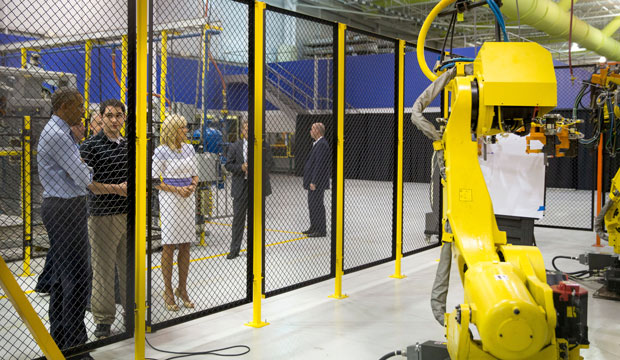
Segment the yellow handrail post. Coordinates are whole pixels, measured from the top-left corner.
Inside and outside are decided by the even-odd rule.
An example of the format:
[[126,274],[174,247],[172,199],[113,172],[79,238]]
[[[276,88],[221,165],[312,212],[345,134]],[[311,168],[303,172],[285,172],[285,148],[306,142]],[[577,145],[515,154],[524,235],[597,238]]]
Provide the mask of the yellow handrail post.
[[254,126],[253,185],[253,211],[252,228],[253,232],[252,236],[253,242],[253,318],[251,322],[244,324],[248,326],[258,328],[263,327],[270,324],[261,320],[262,284],[262,250],[263,224],[262,220],[263,214],[262,178],[263,138],[263,123],[264,111],[263,107],[264,95],[263,91],[264,83],[264,17],[265,3],[257,1],[254,4],[254,78],[254,104],[250,105],[254,107],[254,112],[253,116]]
[[202,48],[201,55],[202,66],[201,83],[201,103],[202,107],[201,118],[201,124],[200,128],[202,132],[207,120],[206,118],[207,110],[205,91],[206,87],[205,88],[206,75],[209,70],[208,58],[207,53],[207,31],[210,25],[206,24],[203,29],[203,35],[201,43]]
[[87,40],[85,46],[85,69],[84,92],[84,108],[85,106],[84,122],[89,116],[90,89],[91,71],[92,67],[91,65],[91,61],[93,42],[92,40]]
[[26,48],[21,48],[21,68],[26,68],[27,62],[27,53],[28,49]]
[[41,349],[46,359],[61,360],[65,359],[63,355],[38,316],[22,289],[17,282],[2,257],[0,255],[0,284],[3,290],[37,343]]
[[396,224],[395,228],[396,244],[395,273],[389,277],[401,279],[406,277],[401,272],[403,229],[403,147],[404,125],[404,59],[405,41],[399,39],[397,53],[397,100],[397,125],[398,129],[397,142],[396,194],[396,211],[395,215]]
[[[207,23],[202,29],[201,42],[201,58],[202,68],[198,70],[201,71],[201,85],[200,89],[201,93],[201,108],[202,108],[200,120],[200,130],[202,135],[207,119],[206,118],[206,97],[204,93],[205,89],[206,74],[208,70],[208,61],[206,39],[209,26]],[[203,196],[208,196],[209,209],[211,209],[212,197],[212,193],[210,185],[206,191],[200,190],[201,200]],[[205,239],[206,234],[205,231],[205,225],[204,222],[201,226],[201,230],[199,246],[207,246]],[[209,215],[211,215],[211,211],[209,211]],[[201,206],[202,208],[202,201]]]
[[147,5],[147,0],[137,0],[136,76],[136,166],[135,199],[136,205],[135,234],[135,305],[134,324],[135,328],[134,339],[134,354],[136,360],[143,360],[145,356],[145,337],[146,325],[145,321],[146,303],[146,225],[147,193],[146,189],[147,177],[147,121],[146,117],[147,111],[147,19],[148,10]]
[[34,275],[31,271],[32,239],[31,217],[32,213],[31,178],[31,138],[30,134],[31,126],[31,120],[30,116],[24,116],[23,141],[21,161],[22,167],[22,193],[23,197],[22,202],[22,217],[24,229],[24,251],[23,272],[19,275],[23,277],[28,277]]
[[330,298],[341,299],[348,297],[346,294],[342,294],[343,258],[344,214],[344,130],[345,100],[344,96],[345,74],[345,39],[346,25],[338,22],[337,37],[337,52],[335,68],[337,71],[337,81],[336,85],[337,91],[337,115],[336,113],[337,125],[336,174],[336,187],[337,191],[336,198],[336,253],[335,276],[335,290],[334,294],[329,296]]
[[128,66],[127,68],[128,46],[128,36],[123,34],[122,39],[121,48],[122,52],[121,63],[121,68],[120,91],[120,101],[124,104],[126,104],[126,99],[127,87],[126,82],[127,76],[127,72]]
[[160,115],[159,119],[160,123],[164,121],[166,109],[166,95],[167,63],[167,36],[168,32],[164,29],[161,33],[161,37],[160,72]]

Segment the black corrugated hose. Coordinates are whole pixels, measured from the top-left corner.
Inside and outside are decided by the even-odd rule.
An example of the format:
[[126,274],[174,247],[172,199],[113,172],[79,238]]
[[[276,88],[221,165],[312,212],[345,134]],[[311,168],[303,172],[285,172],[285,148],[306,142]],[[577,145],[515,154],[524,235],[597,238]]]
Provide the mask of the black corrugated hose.
[[402,351],[401,350],[397,350],[386,354],[379,359],[380,360],[385,360],[393,357],[396,356],[402,355]]

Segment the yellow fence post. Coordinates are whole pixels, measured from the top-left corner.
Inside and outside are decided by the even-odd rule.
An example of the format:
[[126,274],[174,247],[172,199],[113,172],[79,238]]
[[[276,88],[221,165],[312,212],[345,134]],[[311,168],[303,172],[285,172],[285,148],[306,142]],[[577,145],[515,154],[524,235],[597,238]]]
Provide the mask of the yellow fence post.
[[137,9],[136,71],[136,167],[135,200],[136,204],[135,233],[135,308],[134,321],[135,330],[134,337],[134,359],[139,360],[145,359],[145,337],[146,325],[145,321],[146,303],[146,227],[147,193],[146,189],[147,175],[146,171],[147,167],[147,82],[147,17],[148,11],[147,0],[137,0]]
[[336,187],[337,191],[336,198],[336,253],[335,276],[335,290],[334,294],[329,296],[330,298],[341,299],[348,297],[346,294],[342,294],[343,258],[344,214],[344,126],[345,104],[344,90],[345,68],[345,39],[346,25],[338,22],[337,40],[337,52],[335,68],[337,71],[337,112],[336,116],[337,120],[336,180]]
[[32,232],[31,221],[32,217],[31,174],[31,138],[30,134],[31,124],[31,120],[30,116],[24,116],[23,141],[21,161],[22,167],[22,196],[22,218],[24,229],[24,241],[25,245],[24,250],[23,271],[20,276],[25,277],[32,276],[31,268],[32,244]]
[[[206,97],[204,93],[205,89],[206,74],[209,69],[208,65],[207,46],[207,30],[211,27],[207,24],[203,26],[201,38],[201,58],[202,68],[197,71],[201,71],[201,91],[203,92],[201,98],[202,108],[200,120],[200,130],[202,133],[206,122]],[[211,215],[212,196],[213,196],[210,185],[206,185],[209,187],[205,190],[200,190],[201,197],[208,196],[208,214]],[[206,237],[205,228],[205,223],[201,224],[202,229],[201,230],[199,246],[207,246],[205,235]],[[201,208],[202,206],[202,200],[201,202]]]
[[258,1],[254,3],[254,76],[254,104],[250,105],[254,107],[254,148],[253,163],[253,217],[252,221],[253,257],[253,318],[251,322],[244,324],[248,326],[258,328],[263,327],[270,324],[261,320],[262,282],[262,237],[263,229],[262,216],[262,205],[263,201],[262,192],[262,163],[263,153],[262,149],[263,143],[263,106],[264,48],[264,17],[265,3]]
[[28,49],[26,48],[21,48],[21,68],[26,68],[27,62],[27,53]]
[[10,270],[0,255],[0,284],[3,290],[25,324],[47,359],[56,360],[65,360],[63,355],[33,308],[26,295],[13,276]]
[[406,277],[401,272],[403,229],[403,147],[404,125],[404,58],[405,40],[399,40],[397,51],[397,97],[396,95],[397,103],[396,105],[398,134],[397,139],[397,145],[396,194],[396,212],[394,216],[396,217],[396,225],[395,230],[396,234],[396,248],[395,273],[389,277],[401,279]]
[[92,68],[91,64],[93,41],[91,40],[87,40],[85,46],[85,68],[84,91],[84,101],[85,111],[84,118],[88,119],[89,115],[90,99],[90,88],[91,72]]
[[128,38],[127,34],[122,36],[121,51],[122,52],[121,59],[121,68],[120,91],[120,101],[124,104],[126,104],[126,99],[127,87],[126,82],[127,76],[127,72],[128,66],[127,68],[128,46]]
[[166,95],[167,63],[167,31],[165,30],[161,32],[160,72],[160,116],[159,120],[161,124],[164,121],[166,109],[166,101],[165,103]]

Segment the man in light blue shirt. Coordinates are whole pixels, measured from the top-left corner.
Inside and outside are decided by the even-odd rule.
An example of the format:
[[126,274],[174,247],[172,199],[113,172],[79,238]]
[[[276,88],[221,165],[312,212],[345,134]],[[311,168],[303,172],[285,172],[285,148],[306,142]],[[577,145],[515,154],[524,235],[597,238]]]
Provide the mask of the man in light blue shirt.
[[[50,272],[51,283],[49,312],[50,332],[60,349],[66,349],[83,344],[88,340],[84,319],[91,278],[90,249],[88,238],[88,227],[87,186],[92,183],[93,172],[80,158],[78,142],[83,136],[84,128],[81,121],[84,111],[84,99],[76,89],[61,88],[55,91],[52,98],[53,115],[42,131],[37,148],[37,159],[39,175],[43,190],[42,219],[48,234],[50,245],[46,266]],[[82,359],[92,359],[89,354],[77,358]]]

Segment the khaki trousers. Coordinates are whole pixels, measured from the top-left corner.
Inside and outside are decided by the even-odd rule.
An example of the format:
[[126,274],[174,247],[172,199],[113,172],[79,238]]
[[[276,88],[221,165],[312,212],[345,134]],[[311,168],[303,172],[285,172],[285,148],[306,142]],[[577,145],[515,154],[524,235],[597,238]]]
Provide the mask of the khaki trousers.
[[90,216],[88,221],[89,229],[89,237],[91,245],[91,261],[93,274],[91,300],[91,310],[96,324],[112,324],[115,319],[116,310],[115,299],[115,266],[118,271],[121,297],[124,308],[126,304],[126,274],[127,252],[127,235],[126,231],[127,219],[127,214],[96,216]]

